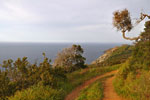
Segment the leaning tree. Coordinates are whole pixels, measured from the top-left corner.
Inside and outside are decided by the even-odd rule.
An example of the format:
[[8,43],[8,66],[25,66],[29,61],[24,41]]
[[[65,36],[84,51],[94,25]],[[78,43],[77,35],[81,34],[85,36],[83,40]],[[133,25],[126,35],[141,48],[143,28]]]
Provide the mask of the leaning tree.
[[146,18],[150,19],[150,15],[141,13],[139,20],[138,18],[135,24],[134,26],[133,24],[130,16],[130,15],[129,11],[126,9],[125,9],[121,11],[119,10],[116,11],[112,14],[114,15],[113,18],[113,26],[117,28],[117,30],[122,32],[122,35],[124,39],[129,40],[136,40],[137,41],[142,38],[141,36],[130,38],[132,37],[126,37],[126,33],[131,31],[133,28],[133,26],[134,28],[136,24],[138,24]]

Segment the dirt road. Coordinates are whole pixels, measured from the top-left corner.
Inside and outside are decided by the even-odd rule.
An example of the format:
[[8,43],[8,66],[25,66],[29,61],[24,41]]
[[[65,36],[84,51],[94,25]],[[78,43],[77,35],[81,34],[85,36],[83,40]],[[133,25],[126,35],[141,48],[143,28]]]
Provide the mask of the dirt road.
[[[97,80],[104,77],[114,74],[118,73],[117,72],[117,70],[115,71],[109,72],[105,74],[95,77],[89,80],[84,82],[83,84],[79,86],[75,89],[69,94],[66,96],[65,100],[75,100],[79,95],[81,90],[85,88],[96,81]],[[110,100],[123,100],[121,99],[109,99]],[[107,87],[110,87],[108,86],[107,85],[106,83],[106,86]],[[108,99],[104,99],[104,100],[108,100]],[[108,88],[106,88],[106,89],[107,89]],[[105,90],[105,89],[104,88],[104,90]],[[107,94],[107,93],[106,92],[106,94]]]
[[104,84],[104,96],[103,100],[126,100],[117,95],[115,91],[114,90],[113,83],[113,79],[116,77],[114,76],[112,77],[111,77],[107,79],[106,80]]

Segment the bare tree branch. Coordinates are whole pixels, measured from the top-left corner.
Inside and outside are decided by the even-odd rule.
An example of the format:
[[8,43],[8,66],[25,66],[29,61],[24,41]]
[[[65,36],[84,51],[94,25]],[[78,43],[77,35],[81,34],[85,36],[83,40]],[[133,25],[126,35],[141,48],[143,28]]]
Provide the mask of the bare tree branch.
[[122,35],[124,39],[128,40],[132,40],[130,41],[134,40],[139,41],[137,40],[141,39],[141,36],[130,38],[132,37],[126,37],[126,35],[125,31],[122,31]]
[[142,21],[147,17],[149,19],[150,19],[150,15],[141,13],[140,19],[136,21],[136,24],[138,24]]

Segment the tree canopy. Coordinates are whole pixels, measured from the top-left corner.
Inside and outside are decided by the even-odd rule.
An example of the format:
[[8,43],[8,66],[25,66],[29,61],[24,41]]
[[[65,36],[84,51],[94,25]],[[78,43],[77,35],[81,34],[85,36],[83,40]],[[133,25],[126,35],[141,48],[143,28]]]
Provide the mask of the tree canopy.
[[80,45],[72,45],[72,47],[66,48],[64,49],[60,52],[58,54],[54,62],[53,66],[56,67],[66,67],[64,68],[71,67],[81,68],[86,67],[84,65],[85,59],[82,55],[84,51],[83,50]]
[[[134,27],[136,26],[134,25],[133,24],[130,16],[130,12],[126,9],[125,9],[121,11],[118,10],[113,13],[113,26],[117,28],[117,30],[122,32],[122,35],[124,39],[131,40],[137,40],[141,39],[141,36],[130,38],[131,37],[126,37],[126,32],[130,32],[133,28]],[[139,19],[138,18],[135,24],[138,24],[147,17],[149,19],[150,19],[150,15],[145,14],[141,13],[141,15]]]

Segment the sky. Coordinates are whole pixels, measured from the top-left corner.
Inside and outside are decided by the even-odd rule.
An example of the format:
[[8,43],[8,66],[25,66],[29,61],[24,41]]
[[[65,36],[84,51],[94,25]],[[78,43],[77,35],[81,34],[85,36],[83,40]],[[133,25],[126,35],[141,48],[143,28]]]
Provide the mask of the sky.
[[[87,42],[96,43],[94,42],[103,43],[130,43],[130,41],[123,39],[121,32],[117,32],[115,28],[113,27],[112,22],[113,12],[117,10],[121,10],[127,8],[131,14],[131,18],[135,19],[139,17],[141,11],[145,13],[150,14],[150,0],[0,0],[0,42],[57,42],[81,42],[85,43]],[[144,21],[134,28],[127,36],[132,36],[130,37],[137,36],[141,32],[144,27]]]

